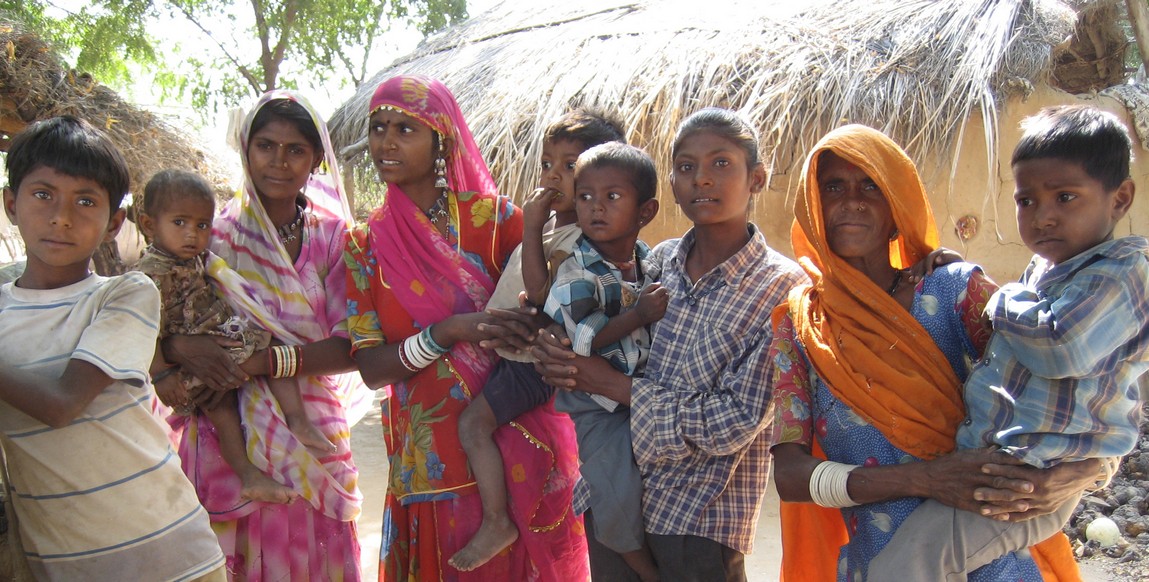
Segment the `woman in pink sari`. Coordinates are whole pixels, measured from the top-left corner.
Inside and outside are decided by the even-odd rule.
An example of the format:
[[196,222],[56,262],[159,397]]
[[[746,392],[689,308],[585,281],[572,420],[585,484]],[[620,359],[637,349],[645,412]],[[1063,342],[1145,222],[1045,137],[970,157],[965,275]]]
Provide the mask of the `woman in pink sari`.
[[521,535],[516,542],[487,563],[471,572],[460,572],[446,563],[477,532],[482,516],[481,502],[458,437],[458,417],[482,387],[497,357],[481,343],[500,338],[500,330],[518,328],[525,337],[532,328],[526,312],[483,312],[508,256],[522,239],[522,213],[498,192],[452,94],[441,82],[423,77],[391,78],[380,85],[371,101],[369,128],[370,156],[387,188],[383,204],[371,213],[367,223],[352,230],[345,258],[348,268],[348,323],[354,357],[369,387],[391,386],[383,411],[384,436],[391,461],[384,525],[379,579],[400,581],[585,580],[589,577],[582,521],[571,513],[571,492],[578,465],[572,424],[548,405],[527,413],[495,434],[506,462],[511,515]]
[[227,559],[228,574],[232,580],[359,580],[359,551],[355,523],[362,501],[351,456],[349,429],[370,401],[350,358],[345,319],[345,271],[341,257],[350,215],[325,125],[306,101],[290,91],[265,93],[247,116],[240,136],[246,183],[215,221],[207,270],[235,311],[293,349],[299,360],[278,368],[281,374],[293,367],[309,419],[335,446],[335,453],[318,452],[301,444],[291,432],[265,380],[274,367],[266,351],[259,351],[238,370],[215,340],[202,336],[173,336],[164,342],[164,355],[218,391],[240,384],[239,403],[250,461],[270,477],[293,490],[294,498],[283,505],[244,499],[238,478],[221,458],[216,432],[204,416],[172,416],[170,422],[182,437],[179,449],[185,471],[210,515]]

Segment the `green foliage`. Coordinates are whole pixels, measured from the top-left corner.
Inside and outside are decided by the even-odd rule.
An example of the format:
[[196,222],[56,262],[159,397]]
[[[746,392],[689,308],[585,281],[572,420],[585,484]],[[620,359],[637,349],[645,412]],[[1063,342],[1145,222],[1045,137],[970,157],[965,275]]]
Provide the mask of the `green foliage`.
[[[198,83],[192,94],[198,107],[207,107],[236,104],[270,89],[295,87],[303,74],[312,85],[357,85],[365,79],[367,59],[382,34],[398,23],[413,27],[426,34],[466,17],[466,0],[254,0],[249,4],[234,3],[230,0],[166,0],[171,7],[210,36],[224,54],[211,62],[199,63],[221,73],[216,78]],[[251,26],[240,24],[238,16],[250,17]],[[220,27],[216,23],[230,19],[229,27]],[[252,14],[240,14],[249,7]]]
[[147,20],[154,16],[151,0],[101,0],[76,11],[48,10],[56,5],[41,0],[0,0],[0,17],[12,19],[41,34],[52,44],[59,48],[68,66],[90,73],[105,83],[114,86],[130,82],[129,63],[135,63],[151,69],[159,65],[152,41],[146,31]]
[[[0,0],[0,17],[12,18],[45,37],[62,51],[68,66],[90,73],[112,87],[124,88],[131,83],[130,72],[132,65],[152,74],[161,99],[188,98],[202,114],[250,101],[251,97],[274,88],[295,88],[304,78],[308,84],[339,87],[361,84],[366,77],[368,60],[381,37],[395,26],[412,27],[425,35],[466,18],[466,0],[78,0],[75,11],[65,11],[54,0]],[[147,30],[165,17],[189,22],[208,38],[153,38]]]

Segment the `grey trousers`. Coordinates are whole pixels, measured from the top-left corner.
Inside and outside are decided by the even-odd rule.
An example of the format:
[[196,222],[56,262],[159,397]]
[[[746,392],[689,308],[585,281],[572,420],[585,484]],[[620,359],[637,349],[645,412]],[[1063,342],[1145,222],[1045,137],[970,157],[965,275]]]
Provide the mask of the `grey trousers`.
[[973,513],[952,508],[934,500],[928,500],[917,507],[898,529],[889,543],[869,564],[867,579],[873,582],[903,580],[965,581],[968,573],[1009,553],[1022,550],[1043,541],[1058,532],[1069,519],[1080,498],[1079,493],[1050,514],[1019,522],[1002,522]]
[[588,486],[590,509],[595,513],[594,528],[588,528],[588,537],[592,536],[614,551],[621,553],[639,550],[644,544],[642,501],[643,486],[641,475],[634,459],[630,429],[630,408],[621,405],[613,412],[608,412],[583,393],[560,390],[556,394],[555,409],[570,414],[575,426],[581,463],[580,472],[584,486]]

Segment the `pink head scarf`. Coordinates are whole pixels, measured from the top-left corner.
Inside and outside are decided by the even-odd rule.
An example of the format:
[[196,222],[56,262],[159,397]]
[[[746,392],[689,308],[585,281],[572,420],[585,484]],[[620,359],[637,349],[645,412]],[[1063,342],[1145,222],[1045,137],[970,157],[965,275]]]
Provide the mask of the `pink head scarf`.
[[[484,309],[495,286],[494,280],[442,237],[422,212],[396,184],[388,184],[383,203],[369,218],[369,226],[381,272],[390,284],[397,299],[419,328],[424,328],[454,314],[475,312]],[[370,105],[371,114],[383,107],[398,111],[430,127],[450,142],[450,149],[446,152],[448,187],[449,192],[476,192],[481,196],[498,197],[496,187],[453,94],[440,81],[420,76],[401,76],[385,80],[375,92]],[[493,354],[470,343],[458,343],[450,350],[458,372],[473,390],[481,387],[494,362]],[[467,224],[459,224],[455,197],[451,195],[449,203],[462,240]],[[490,221],[491,227],[496,229],[498,221]]]
[[450,140],[452,149],[447,152],[447,172],[449,188],[455,192],[477,192],[481,194],[497,195],[497,188],[493,179],[453,94],[442,82],[428,77],[411,75],[395,77],[382,82],[376,90],[370,103],[369,115],[384,107],[396,110],[416,119]]

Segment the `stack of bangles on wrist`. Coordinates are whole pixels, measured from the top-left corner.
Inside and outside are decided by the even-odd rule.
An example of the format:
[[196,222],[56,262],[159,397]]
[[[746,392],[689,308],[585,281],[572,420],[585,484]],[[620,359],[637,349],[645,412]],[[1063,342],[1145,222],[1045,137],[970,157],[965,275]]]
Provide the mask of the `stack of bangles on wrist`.
[[430,325],[419,333],[411,336],[399,344],[399,359],[403,366],[411,372],[416,372],[430,365],[440,356],[450,351],[440,345],[432,338]]
[[302,351],[299,346],[278,345],[269,347],[268,353],[271,375],[272,378],[283,378],[296,376],[301,368],[302,364]]
[[850,496],[847,489],[849,473],[858,466],[829,461],[822,461],[814,469],[811,475],[809,485],[811,498],[813,502],[821,506],[831,508],[839,508],[850,507],[858,505]]

